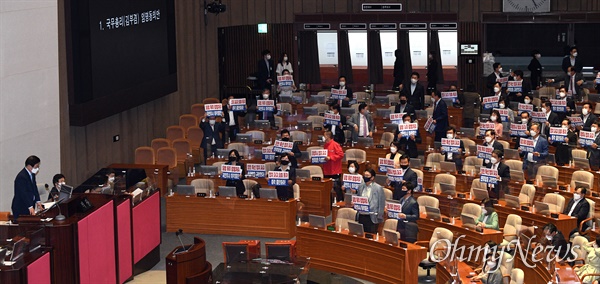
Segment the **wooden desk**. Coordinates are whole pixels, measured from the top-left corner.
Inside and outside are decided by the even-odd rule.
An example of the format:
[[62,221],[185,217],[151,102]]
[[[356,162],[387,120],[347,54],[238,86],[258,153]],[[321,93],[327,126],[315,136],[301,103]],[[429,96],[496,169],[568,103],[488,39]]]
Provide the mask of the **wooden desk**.
[[472,283],[470,278],[466,277],[470,275],[472,276],[476,275],[472,267],[465,263],[466,262],[457,261],[452,263],[450,262],[438,262],[436,266],[436,284],[442,284],[451,283],[453,278],[451,274],[455,274],[450,271],[456,269],[450,266],[455,265],[457,266],[456,270],[457,270],[460,281],[462,281],[458,283]]
[[182,229],[187,232],[205,234],[237,235],[242,236],[255,236],[290,239],[295,235],[296,201],[292,199],[286,202],[277,200],[269,201],[265,199],[245,200],[246,199],[217,197],[218,198],[188,197],[175,194],[166,198],[166,228],[169,233]]
[[[523,259],[521,253],[516,253],[514,258],[515,262],[514,267],[523,270],[527,284],[540,284],[555,283],[555,274],[546,268],[547,263],[541,262],[535,262],[532,258],[531,250],[527,255],[527,259]],[[581,283],[574,271],[568,264],[564,264],[556,263],[556,272],[560,279],[560,284],[575,283]]]
[[504,224],[506,222],[508,215],[513,214],[519,215],[522,219],[522,225],[527,226],[531,226],[533,225],[541,228],[547,224],[551,223],[555,224],[558,230],[562,232],[564,236],[569,236],[569,234],[577,225],[577,219],[568,215],[560,214],[558,218],[553,218],[549,216],[539,214],[527,211],[519,210],[512,208],[504,206],[504,202],[500,200],[500,204],[496,204],[494,208],[498,214],[500,224]]
[[[169,169],[168,170],[168,165],[162,165],[154,164],[156,165],[140,164],[112,164],[107,167],[114,169],[144,169],[146,173],[148,181],[152,181],[156,178],[156,184],[158,188],[160,188],[161,195],[167,194],[168,190],[168,177],[167,173]],[[156,177],[155,176],[154,172],[157,172]]]
[[377,283],[391,283],[396,284],[403,283],[410,284],[418,282],[418,263],[426,257],[427,248],[407,243],[408,248],[393,247],[385,243],[382,236],[379,241],[375,241],[360,237],[356,237],[343,233],[338,233],[310,227],[306,224],[297,227],[296,241],[298,255],[302,257],[310,257],[310,265],[315,268],[360,278]]

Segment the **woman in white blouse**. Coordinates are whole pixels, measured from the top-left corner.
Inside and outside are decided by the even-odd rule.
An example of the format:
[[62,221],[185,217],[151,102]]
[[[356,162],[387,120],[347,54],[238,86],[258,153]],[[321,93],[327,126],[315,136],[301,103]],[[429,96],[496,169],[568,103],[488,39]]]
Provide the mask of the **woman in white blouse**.
[[282,76],[283,70],[287,70],[290,71],[290,74],[293,74],[292,64],[289,62],[289,58],[287,54],[288,53],[283,53],[281,58],[277,66],[276,71],[277,76]]

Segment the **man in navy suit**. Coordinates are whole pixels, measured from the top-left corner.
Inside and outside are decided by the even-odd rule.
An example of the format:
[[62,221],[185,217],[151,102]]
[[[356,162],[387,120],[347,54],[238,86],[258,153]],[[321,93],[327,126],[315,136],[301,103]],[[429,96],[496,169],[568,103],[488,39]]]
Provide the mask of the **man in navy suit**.
[[275,75],[274,70],[273,61],[271,58],[271,54],[269,50],[265,50],[261,53],[263,57],[258,61],[257,68],[257,85],[259,89],[270,88],[273,83]]
[[417,241],[418,237],[418,228],[417,221],[420,215],[419,210],[419,206],[416,200],[413,196],[413,190],[415,185],[410,182],[405,182],[398,193],[394,192],[394,199],[399,200],[402,207],[401,213],[399,213],[399,219],[397,223],[397,231],[400,232],[400,237],[402,241],[410,242],[413,243]]
[[589,164],[592,171],[598,171],[600,168],[600,146],[599,148],[600,142],[600,121],[596,120],[591,124],[590,131],[595,133],[595,138],[592,145],[586,146],[588,161],[589,159]]
[[425,96],[425,88],[418,82],[420,75],[416,72],[411,73],[411,79],[410,84],[405,84],[399,92],[408,98],[408,103],[412,105],[416,110],[420,110],[425,109],[424,94]]
[[441,139],[446,137],[446,132],[448,125],[448,109],[446,104],[441,98],[441,93],[438,91],[432,91],[431,94],[434,109],[432,117],[435,125],[435,141],[441,142]]
[[528,179],[534,179],[537,173],[537,170],[540,166],[545,164],[546,158],[548,155],[548,150],[549,144],[545,137],[540,136],[540,125],[537,123],[533,123],[530,129],[530,135],[532,140],[534,140],[534,147],[533,152],[527,152],[524,156],[523,166],[523,170],[526,170],[528,174]]
[[[208,157],[209,152],[216,156],[217,156],[217,149],[221,149],[224,148],[224,144],[223,139],[220,134],[225,133],[225,124],[221,122],[217,122],[215,117],[211,117],[207,120],[206,113],[201,121],[199,127],[203,130],[204,136],[200,146],[204,149],[204,154],[205,164]],[[207,149],[210,145],[210,151]]]
[[[577,231],[582,221],[589,217],[590,205],[586,198],[587,189],[584,187],[578,187],[574,192],[573,197],[564,208],[563,214],[577,218],[577,227],[570,232],[570,236]],[[588,227],[585,222],[582,227],[582,231],[585,231]]]
[[14,181],[14,195],[11,207],[15,222],[20,215],[34,215],[36,206],[40,209],[42,209],[39,193],[37,188],[35,175],[39,172],[40,160],[37,156],[29,156],[25,162],[25,168],[19,172]]

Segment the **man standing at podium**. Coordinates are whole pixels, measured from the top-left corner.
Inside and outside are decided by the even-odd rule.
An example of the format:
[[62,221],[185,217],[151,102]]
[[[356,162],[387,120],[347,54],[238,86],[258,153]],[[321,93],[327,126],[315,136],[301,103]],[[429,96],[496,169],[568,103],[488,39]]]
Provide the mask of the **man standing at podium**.
[[41,210],[41,203],[39,193],[37,188],[35,175],[39,172],[40,160],[37,156],[29,156],[25,162],[25,168],[20,171],[16,177],[14,183],[14,195],[11,207],[15,222],[20,215],[35,215],[35,206],[38,206]]

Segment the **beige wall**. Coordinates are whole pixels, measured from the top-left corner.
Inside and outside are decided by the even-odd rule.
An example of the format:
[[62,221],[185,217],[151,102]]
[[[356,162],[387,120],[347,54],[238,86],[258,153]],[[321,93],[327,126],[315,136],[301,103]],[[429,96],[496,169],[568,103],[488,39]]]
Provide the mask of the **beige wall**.
[[0,211],[10,211],[13,194],[13,182],[16,175],[24,166],[25,159],[30,155],[37,155],[42,161],[37,180],[39,184],[50,183],[52,176],[60,170],[60,154],[58,150],[60,141],[58,67],[58,53],[57,0],[24,1],[20,0],[0,0]]

